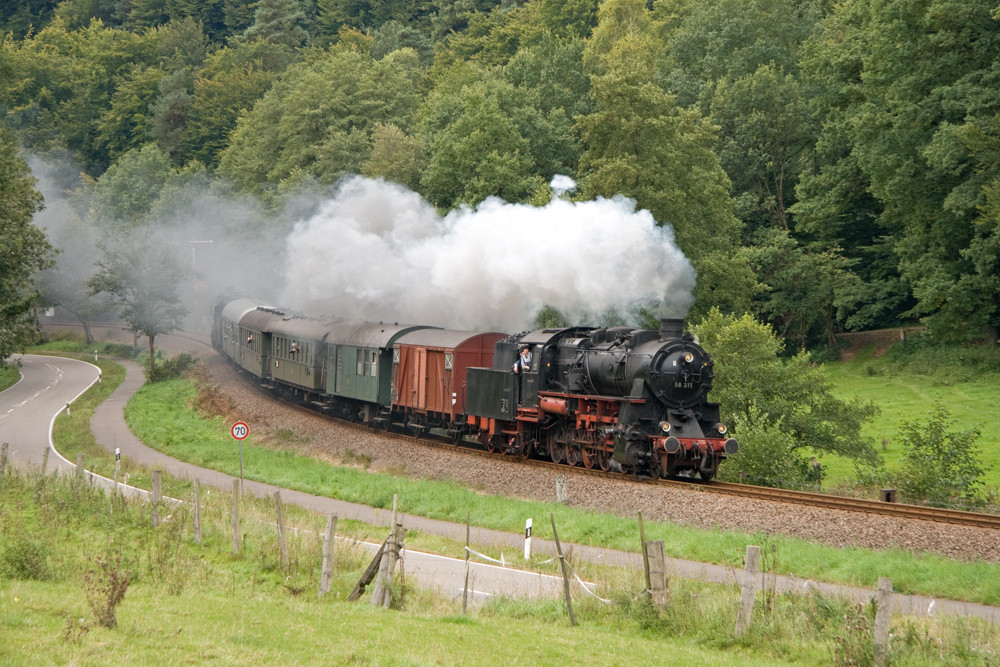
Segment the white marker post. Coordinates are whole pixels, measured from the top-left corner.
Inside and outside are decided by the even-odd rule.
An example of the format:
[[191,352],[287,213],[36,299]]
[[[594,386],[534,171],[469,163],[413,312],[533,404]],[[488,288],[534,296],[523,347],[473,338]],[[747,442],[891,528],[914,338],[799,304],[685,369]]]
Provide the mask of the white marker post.
[[526,521],[525,535],[524,558],[526,560],[530,560],[531,544],[532,522],[532,518],[528,518]]
[[238,441],[239,449],[240,473],[240,493],[243,494],[243,465],[242,442],[249,434],[249,429],[247,424],[243,422],[236,422],[231,429],[232,436]]

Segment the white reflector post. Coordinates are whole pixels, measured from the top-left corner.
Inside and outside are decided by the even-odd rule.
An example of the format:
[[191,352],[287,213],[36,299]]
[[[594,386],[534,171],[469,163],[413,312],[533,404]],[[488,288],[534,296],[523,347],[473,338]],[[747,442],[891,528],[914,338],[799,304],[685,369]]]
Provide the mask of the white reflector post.
[[531,545],[532,519],[528,518],[526,521],[525,535],[524,558],[526,560],[530,559]]

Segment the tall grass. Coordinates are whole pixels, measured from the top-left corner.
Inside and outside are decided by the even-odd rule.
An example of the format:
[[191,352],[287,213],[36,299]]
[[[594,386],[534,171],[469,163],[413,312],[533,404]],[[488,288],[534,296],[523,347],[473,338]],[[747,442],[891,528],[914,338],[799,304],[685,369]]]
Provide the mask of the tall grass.
[[20,377],[20,372],[16,366],[4,363],[0,359],[0,391],[7,389],[18,381]]

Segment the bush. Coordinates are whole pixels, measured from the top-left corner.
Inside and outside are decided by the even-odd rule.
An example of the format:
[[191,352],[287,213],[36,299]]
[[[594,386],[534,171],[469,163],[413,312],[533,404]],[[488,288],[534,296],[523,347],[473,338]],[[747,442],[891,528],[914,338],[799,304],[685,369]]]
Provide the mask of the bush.
[[724,466],[720,466],[720,479],[741,483],[784,488],[805,488],[820,484],[822,476],[821,470],[803,456],[799,445],[780,419],[772,423],[760,417],[756,408],[752,407],[750,416],[746,419],[736,416],[732,431],[740,443],[739,451],[728,458]]
[[[186,353],[182,353],[174,357],[168,358],[164,358],[161,352],[157,350],[156,357],[156,365],[155,369],[157,382],[165,381],[182,377],[197,365],[197,358],[192,355]],[[146,374],[147,381],[149,378],[149,355],[146,353],[138,356],[136,361],[142,365]]]
[[964,431],[947,431],[954,423],[947,409],[936,402],[928,423],[904,422],[900,437],[905,449],[905,457],[901,477],[900,489],[909,499],[943,507],[980,507],[986,502],[981,493],[984,471],[977,442],[981,433],[975,429]]
[[18,539],[14,539],[5,547],[0,555],[0,573],[6,578],[25,580],[48,580],[51,576],[51,570],[48,563],[46,546],[25,535],[21,535]]

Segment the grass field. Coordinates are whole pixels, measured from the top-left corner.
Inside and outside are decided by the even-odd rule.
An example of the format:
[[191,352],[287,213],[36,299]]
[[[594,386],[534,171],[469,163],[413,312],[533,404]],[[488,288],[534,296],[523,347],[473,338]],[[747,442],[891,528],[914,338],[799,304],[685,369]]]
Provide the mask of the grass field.
[[[578,596],[573,604],[577,626],[571,626],[561,600],[529,602],[496,598],[463,616],[459,602],[396,581],[391,610],[345,599],[368,559],[347,541],[338,542],[331,594],[317,599],[322,517],[299,515],[290,534],[289,567],[281,567],[267,500],[241,500],[243,544],[234,556],[228,536],[228,494],[204,494],[202,509],[203,540],[196,544],[183,508],[153,530],[147,505],[109,496],[72,478],[50,479],[41,487],[39,476],[8,472],[0,486],[0,664],[25,665],[315,664],[320,665],[633,665],[637,664],[782,665],[871,664],[874,610],[816,592],[810,595],[778,595],[766,586],[759,592],[750,632],[739,639],[733,638],[739,587],[672,580],[670,606],[659,612],[639,597],[641,574],[603,567],[594,572],[608,603]],[[977,619],[924,620],[894,615],[890,658],[896,665],[988,665],[997,660],[1000,628]],[[111,590],[122,592],[111,603]]]
[[[941,376],[904,370],[885,357],[874,358],[874,348],[869,348],[849,361],[827,364],[825,368],[838,397],[845,399],[858,398],[878,405],[882,413],[864,428],[864,434],[874,440],[890,468],[899,465],[905,453],[899,440],[900,428],[904,422],[927,423],[936,403],[943,405],[949,412],[955,423],[950,429],[960,431],[976,429],[981,433],[979,443],[986,485],[994,490],[1000,489],[1000,374],[990,373]],[[848,485],[854,473],[851,463],[842,457],[826,456],[821,460],[827,471],[825,486]]]

